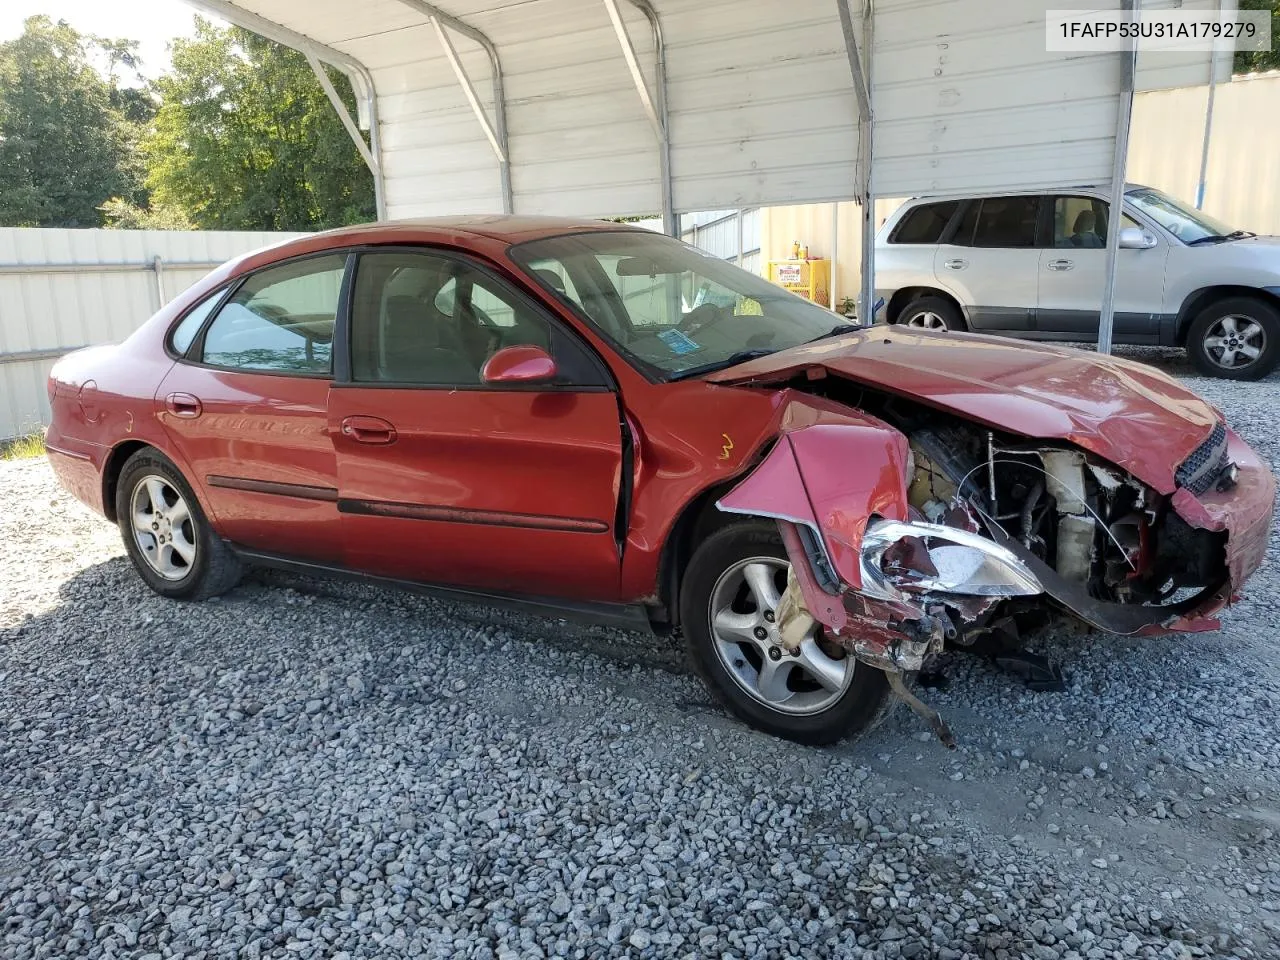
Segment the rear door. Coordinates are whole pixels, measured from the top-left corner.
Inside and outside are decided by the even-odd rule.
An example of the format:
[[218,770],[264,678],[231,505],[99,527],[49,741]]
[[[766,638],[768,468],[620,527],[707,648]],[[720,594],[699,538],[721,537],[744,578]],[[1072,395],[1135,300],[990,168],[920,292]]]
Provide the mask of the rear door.
[[970,200],[953,225],[944,235],[935,253],[934,270],[940,284],[951,291],[965,307],[971,328],[975,331],[1016,335],[1032,331],[1037,293],[1036,278],[1040,256],[1036,245],[1037,227],[1041,198],[1034,195],[1013,195]]
[[[327,563],[341,559],[342,543],[337,507],[337,466],[327,427],[327,400],[332,374],[334,328],[346,260],[345,252],[297,259],[250,274],[231,294],[186,349],[184,358],[173,367],[158,390],[159,417],[174,444],[195,473],[194,481],[222,536],[251,549]],[[185,320],[174,333],[179,350],[191,332]]]
[[[1106,260],[1106,243],[1109,202],[1085,195],[1061,195],[1052,198],[1052,246],[1041,251],[1038,287],[1037,329],[1058,338],[1091,341],[1097,338]],[[1115,293],[1114,338],[1120,342],[1157,344],[1159,338],[1168,244],[1157,237],[1157,246],[1145,250],[1119,249]],[[1122,225],[1129,228],[1141,226],[1126,214]]]
[[[337,453],[339,498],[348,565],[380,575],[510,594],[603,600],[617,598],[621,552],[614,534],[622,463],[622,436],[617,397],[601,360],[538,304],[486,267],[443,250],[404,250],[362,253],[356,266],[350,317],[350,364],[330,394],[328,420]],[[553,383],[536,385],[485,384],[479,374],[485,360],[499,348],[524,344],[540,346],[553,354],[561,374]]]

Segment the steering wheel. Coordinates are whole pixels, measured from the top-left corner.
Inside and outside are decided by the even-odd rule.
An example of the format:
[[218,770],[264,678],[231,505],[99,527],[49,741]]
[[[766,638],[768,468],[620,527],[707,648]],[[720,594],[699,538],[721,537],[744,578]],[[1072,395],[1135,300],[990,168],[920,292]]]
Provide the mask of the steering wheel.
[[687,334],[695,332],[700,329],[721,321],[734,315],[726,308],[709,302],[700,305],[683,318],[677,326],[678,330]]

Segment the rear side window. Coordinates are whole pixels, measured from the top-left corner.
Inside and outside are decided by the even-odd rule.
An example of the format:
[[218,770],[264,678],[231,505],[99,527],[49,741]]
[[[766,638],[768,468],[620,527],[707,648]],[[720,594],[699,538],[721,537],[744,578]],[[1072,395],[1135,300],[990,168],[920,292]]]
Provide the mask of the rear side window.
[[889,239],[889,243],[906,244],[931,244],[939,242],[942,233],[960,205],[957,200],[936,203],[924,204],[908,212],[895,228]]
[[333,335],[346,257],[345,253],[304,259],[261,271],[248,278],[219,311],[204,335],[202,361],[210,365],[241,370],[306,374],[331,374]]
[[189,311],[173,331],[170,338],[171,347],[176,354],[185,355],[205,321],[222,296],[225,291],[224,287],[206,298]]
[[1034,248],[1036,241],[1036,228],[1040,198],[1036,196],[1006,196],[970,201],[958,225],[952,242],[958,245],[998,248]]

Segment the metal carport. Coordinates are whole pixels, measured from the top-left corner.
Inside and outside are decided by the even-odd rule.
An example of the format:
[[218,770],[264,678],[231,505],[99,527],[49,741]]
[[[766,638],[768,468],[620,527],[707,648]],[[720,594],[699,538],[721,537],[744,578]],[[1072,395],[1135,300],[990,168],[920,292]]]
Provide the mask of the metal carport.
[[[422,0],[187,0],[191,5],[284,43],[351,75],[362,105],[359,125],[371,131],[367,145],[347,120],[375,176],[380,217],[396,218],[484,211],[609,216],[662,213],[667,232],[674,232],[678,212],[852,199],[864,202],[864,278],[872,276],[872,206],[866,198],[1123,182],[1123,159],[1132,90],[1203,83],[1209,76],[1211,54],[1058,53],[1046,51],[1046,13],[1062,0],[788,0],[449,0],[448,10]],[[1108,347],[1113,269],[1109,273],[1099,346]],[[1131,10],[1136,0],[1107,0],[1089,9]],[[1146,4],[1216,9],[1212,0]],[[868,317],[873,284],[864,282],[862,316]]]

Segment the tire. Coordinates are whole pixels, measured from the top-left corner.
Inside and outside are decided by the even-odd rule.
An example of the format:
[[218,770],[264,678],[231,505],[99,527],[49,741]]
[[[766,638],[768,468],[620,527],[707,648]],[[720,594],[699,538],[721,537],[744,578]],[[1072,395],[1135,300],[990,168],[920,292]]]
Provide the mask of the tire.
[[127,552],[141,577],[153,591],[169,599],[202,600],[228,591],[239,582],[243,567],[237,557],[212,529],[190,485],[169,459],[153,448],[145,448],[132,455],[122,467],[116,491],[116,515]]
[[1280,310],[1264,300],[1246,296],[1227,298],[1214,302],[1198,314],[1189,329],[1186,346],[1191,361],[1199,372],[1208,376],[1247,381],[1260,379],[1272,371],[1280,360]]
[[[877,724],[890,700],[887,681],[881,671],[861,663],[818,632],[806,640],[798,657],[781,652],[767,671],[762,670],[770,659],[766,653],[778,636],[770,615],[759,609],[757,588],[772,583],[775,591],[786,585],[787,558],[775,524],[753,521],[726,526],[710,536],[696,549],[685,572],[680,597],[681,625],[693,666],[716,698],[735,716],[763,732],[807,745],[823,745],[866,732]],[[820,664],[828,681],[828,687],[817,683],[805,664]],[[730,624],[735,632],[713,627],[714,611],[724,614],[721,624]],[[755,639],[756,627],[767,633],[764,640]]]
[[961,312],[953,302],[941,296],[923,296],[911,301],[903,308],[895,322],[899,325],[943,331],[966,331],[968,328]]

